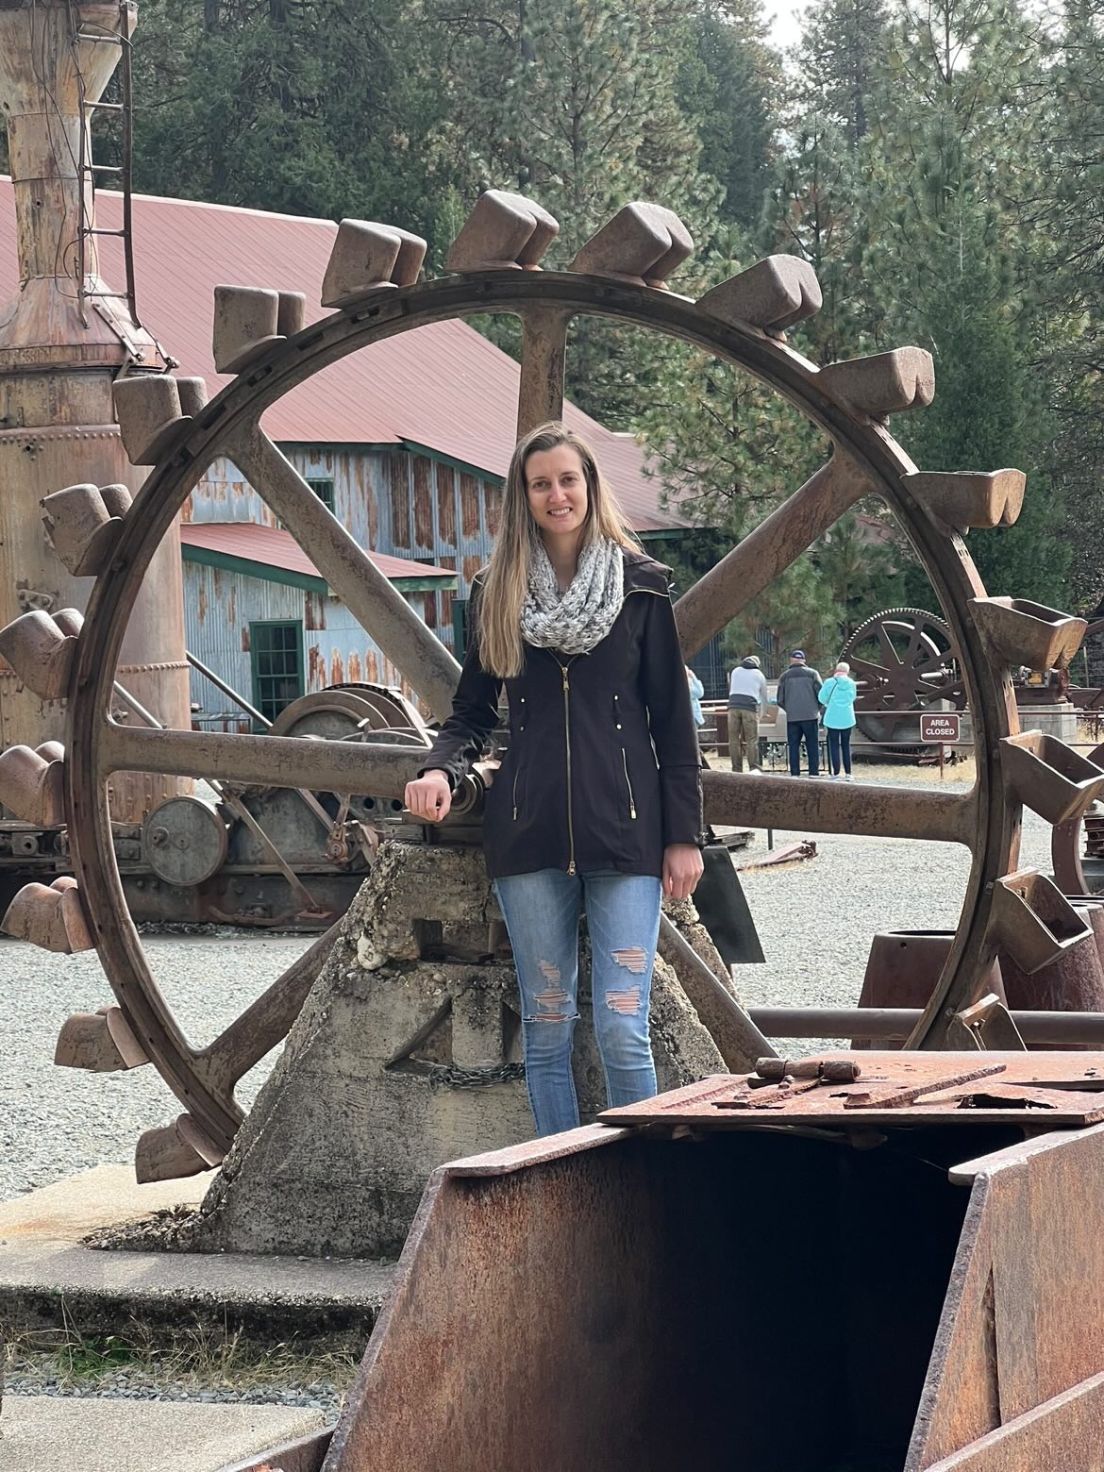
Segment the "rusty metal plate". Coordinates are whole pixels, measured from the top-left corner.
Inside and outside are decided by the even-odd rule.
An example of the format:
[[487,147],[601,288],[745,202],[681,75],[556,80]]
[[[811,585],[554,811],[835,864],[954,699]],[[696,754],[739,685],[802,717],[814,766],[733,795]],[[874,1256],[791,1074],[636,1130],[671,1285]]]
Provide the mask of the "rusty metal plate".
[[957,1053],[837,1052],[800,1060],[805,1065],[854,1059],[862,1072],[850,1083],[796,1077],[788,1086],[767,1083],[754,1075],[717,1075],[641,1103],[605,1111],[599,1118],[601,1124],[691,1126],[696,1130],[742,1128],[796,1124],[852,1129],[874,1125],[1015,1123],[1026,1127],[1073,1128],[1104,1121],[1104,1053]]

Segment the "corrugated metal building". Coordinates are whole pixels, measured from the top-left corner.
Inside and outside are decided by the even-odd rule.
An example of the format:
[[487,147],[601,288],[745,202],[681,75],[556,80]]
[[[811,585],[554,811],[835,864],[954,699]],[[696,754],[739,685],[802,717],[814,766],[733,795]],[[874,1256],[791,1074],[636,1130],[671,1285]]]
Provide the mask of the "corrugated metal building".
[[[185,524],[181,529],[186,591],[185,606],[186,638],[189,649],[271,720],[295,697],[332,685],[364,681],[401,685],[400,674],[383,656],[327,585],[288,532],[268,524],[211,521]],[[454,587],[455,579],[447,570],[371,552],[372,559],[423,617],[435,605],[441,589]],[[196,675],[197,725],[236,729],[240,722],[232,708],[202,676]]]
[[[447,321],[391,338],[328,368],[269,408],[263,426],[360,544],[395,563],[389,573],[427,623],[452,645],[454,600],[466,599],[473,575],[489,555],[500,511],[501,487],[514,441],[519,372],[516,362],[462,321]],[[359,678],[397,683],[396,673],[336,600],[258,494],[228,460],[210,466],[185,512],[184,565],[187,636],[191,652],[247,697],[260,690],[266,715],[293,694]],[[144,323],[187,374],[202,375],[212,396],[230,380],[216,373],[210,348],[214,286],[223,282],[306,292],[308,322],[321,317],[320,286],[337,229],[332,222],[177,200],[135,196],[133,204],[138,307]],[[642,453],[631,437],[613,433],[569,403],[563,417],[588,438],[636,531],[675,533],[687,524],[658,505],[658,483],[646,475]],[[0,297],[15,294],[15,221],[10,180],[0,177]],[[196,674],[192,691],[201,721],[217,719],[228,703]],[[101,256],[106,279],[124,280],[119,241],[104,235]],[[120,196],[98,194],[99,226],[119,227]],[[246,547],[235,528],[255,528]]]

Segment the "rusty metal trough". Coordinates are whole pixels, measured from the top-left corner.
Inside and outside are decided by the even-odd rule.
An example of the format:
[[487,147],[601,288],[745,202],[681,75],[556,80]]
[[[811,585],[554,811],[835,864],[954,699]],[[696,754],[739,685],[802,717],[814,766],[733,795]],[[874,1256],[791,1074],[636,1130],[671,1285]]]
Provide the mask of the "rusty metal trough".
[[356,1388],[336,1430],[249,1465],[298,1472],[594,1472],[761,1472],[1102,1472],[1104,1457],[1104,1124],[1104,1053],[866,1054],[822,1055],[857,1062],[862,1075],[851,1084],[800,1078],[787,1085],[724,1075],[602,1117],[610,1122],[441,1167],[431,1178],[401,1261],[392,1298],[371,1339]]

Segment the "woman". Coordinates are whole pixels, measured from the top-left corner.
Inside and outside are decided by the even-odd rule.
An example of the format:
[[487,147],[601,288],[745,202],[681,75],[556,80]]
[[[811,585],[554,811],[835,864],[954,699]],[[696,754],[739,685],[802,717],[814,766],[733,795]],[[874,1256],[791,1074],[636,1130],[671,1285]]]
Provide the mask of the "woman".
[[452,788],[479,756],[498,719],[498,698],[504,683],[509,705],[510,746],[485,800],[484,843],[488,871],[510,935],[521,992],[527,1087],[539,1135],[571,1128],[580,1122],[570,1060],[576,1014],[579,915],[585,905],[592,952],[593,1016],[611,1107],[636,1102],[657,1092],[648,1028],[648,1007],[662,895],[689,897],[702,873],[700,770],[696,737],[665,569],[641,552],[623,522],[587,443],[559,423],[549,423],[523,437],[513,453],[505,487],[501,531],[488,567],[473,583],[472,635],[452,709],[417,778],[406,787],[406,807],[418,818],[434,823],[448,815]]
[[831,780],[840,779],[842,757],[843,781],[852,782],[851,752],[850,748],[851,732],[856,723],[854,704],[858,691],[857,683],[851,678],[849,664],[841,660],[836,665],[832,676],[821,685],[818,698],[824,708],[822,718],[827,734]]

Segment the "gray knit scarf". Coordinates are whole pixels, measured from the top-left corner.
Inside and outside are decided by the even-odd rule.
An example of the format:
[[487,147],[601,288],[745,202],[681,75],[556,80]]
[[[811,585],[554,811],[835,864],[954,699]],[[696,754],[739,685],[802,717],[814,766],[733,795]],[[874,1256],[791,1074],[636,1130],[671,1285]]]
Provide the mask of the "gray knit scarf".
[[623,548],[612,540],[596,539],[583,548],[573,580],[565,592],[560,592],[553,567],[543,544],[538,541],[531,555],[528,582],[528,591],[521,613],[521,630],[524,641],[534,646],[555,649],[574,655],[587,653],[608,635],[621,609],[624,596]]

